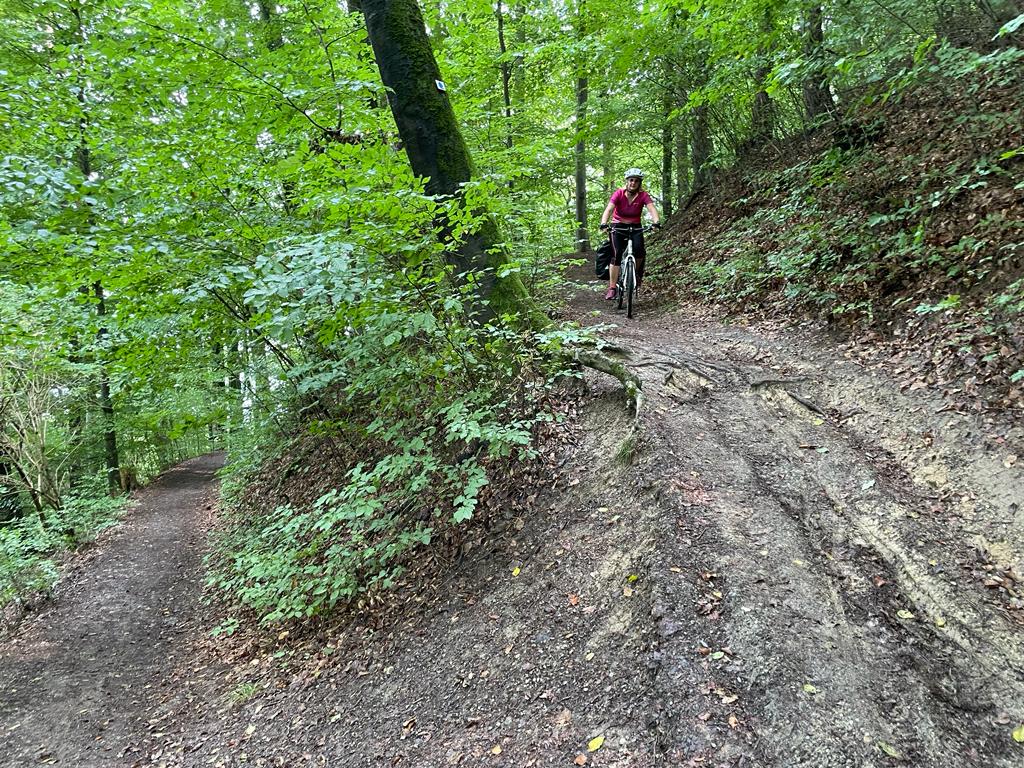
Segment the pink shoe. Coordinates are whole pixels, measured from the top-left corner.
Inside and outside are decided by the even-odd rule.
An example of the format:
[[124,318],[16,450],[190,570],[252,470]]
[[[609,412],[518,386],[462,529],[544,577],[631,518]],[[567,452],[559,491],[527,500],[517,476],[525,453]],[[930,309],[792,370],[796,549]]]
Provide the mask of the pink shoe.
[[604,297],[605,300],[614,300],[616,297],[616,287],[609,287]]

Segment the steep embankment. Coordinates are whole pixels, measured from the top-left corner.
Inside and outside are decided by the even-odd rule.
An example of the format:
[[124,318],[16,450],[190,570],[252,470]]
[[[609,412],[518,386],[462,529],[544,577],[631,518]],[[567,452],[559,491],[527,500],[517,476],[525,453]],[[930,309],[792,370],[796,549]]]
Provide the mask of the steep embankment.
[[[964,72],[905,92],[862,112],[844,128],[824,130],[804,140],[766,146],[725,173],[682,214],[674,217],[652,264],[652,278],[662,295],[711,299],[732,312],[820,319],[862,343],[859,353],[867,359],[901,357],[892,372],[906,384],[943,388],[965,408],[1024,411],[1024,237],[1019,223],[1024,219],[1024,114],[1019,66],[1000,65],[985,71],[964,64]],[[942,64],[952,72],[956,62]]]

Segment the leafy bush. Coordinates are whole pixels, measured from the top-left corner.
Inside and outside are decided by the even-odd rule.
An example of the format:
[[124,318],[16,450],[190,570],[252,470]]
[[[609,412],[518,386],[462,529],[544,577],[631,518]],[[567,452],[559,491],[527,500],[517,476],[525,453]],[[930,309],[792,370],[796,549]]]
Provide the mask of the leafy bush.
[[[529,455],[533,425],[550,417],[542,410],[543,395],[558,372],[548,353],[563,340],[557,333],[541,337],[520,328],[518,318],[494,316],[477,292],[492,276],[480,272],[457,276],[447,267],[430,224],[436,213],[433,202],[402,192],[404,205],[388,230],[378,227],[287,240],[271,249],[251,267],[238,267],[237,274],[251,286],[246,297],[266,334],[295,352],[295,365],[286,369],[274,426],[263,431],[242,454],[232,450],[227,491],[237,504],[213,557],[210,585],[271,623],[313,616],[368,589],[392,586],[414,548],[431,543],[438,526],[458,525],[472,518],[488,480],[487,467],[495,460]],[[330,445],[336,487],[326,487],[311,503],[287,503],[256,513],[247,505],[244,488],[266,454],[262,447],[276,440],[280,445],[304,434]],[[464,210],[443,217],[470,232],[483,223]]]
[[85,481],[70,497],[62,508],[49,511],[44,519],[31,514],[0,526],[0,605],[36,593],[50,591],[59,575],[54,555],[94,540],[101,531],[117,522],[127,503],[123,497],[113,498],[106,494],[106,482],[101,474]]

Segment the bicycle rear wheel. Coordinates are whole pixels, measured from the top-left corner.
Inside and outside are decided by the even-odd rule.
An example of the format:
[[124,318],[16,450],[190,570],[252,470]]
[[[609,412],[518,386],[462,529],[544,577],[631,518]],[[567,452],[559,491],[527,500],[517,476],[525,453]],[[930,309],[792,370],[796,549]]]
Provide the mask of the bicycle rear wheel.
[[625,266],[625,276],[623,281],[624,287],[626,310],[627,318],[632,318],[636,286],[636,279],[635,264],[632,258]]

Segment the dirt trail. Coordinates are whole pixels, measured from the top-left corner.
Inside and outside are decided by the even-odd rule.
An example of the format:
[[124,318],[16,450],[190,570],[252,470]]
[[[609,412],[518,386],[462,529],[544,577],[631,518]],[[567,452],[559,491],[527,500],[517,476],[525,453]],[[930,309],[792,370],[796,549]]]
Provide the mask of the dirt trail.
[[[203,631],[173,634],[147,657],[151,685],[168,682],[157,697],[133,688],[107,706],[113,722],[95,747],[96,722],[76,720],[84,699],[106,696],[99,682],[48,711],[67,725],[66,743],[86,758],[67,764],[96,765],[126,749],[134,699],[166,700],[156,729],[124,755],[123,764],[171,766],[511,766],[706,767],[753,768],[1012,767],[1024,764],[1024,747],[1010,735],[1024,720],[1024,566],[1024,473],[1007,446],[1024,444],[1021,423],[1004,425],[953,412],[926,391],[903,392],[880,370],[865,370],[818,334],[764,325],[746,328],[723,325],[698,307],[656,313],[641,304],[634,322],[610,310],[591,284],[571,304],[582,321],[618,324],[603,333],[643,381],[646,400],[636,431],[617,380],[591,372],[564,454],[550,457],[541,489],[522,467],[520,505],[476,532],[453,562],[435,561],[389,596],[390,604],[298,632],[208,641]],[[38,623],[19,642],[18,683],[4,667],[3,689],[18,688],[15,721],[24,723],[36,675],[56,690],[70,661],[43,658],[46,647],[67,654],[82,637],[98,671],[142,669],[135,646],[110,637],[93,640],[99,611],[83,605]],[[46,725],[12,731],[20,755],[37,756]],[[183,602],[199,586],[190,560],[174,587]],[[161,600],[156,601],[149,635],[159,634]],[[44,647],[43,631],[60,633]]]
[[526,512],[509,512],[465,556],[398,590],[393,609],[360,614],[297,647],[273,643],[234,672],[235,704],[222,692],[218,714],[184,728],[154,765],[485,766],[686,766],[858,768],[904,765],[1006,768],[1023,764],[1024,748],[1010,734],[1024,719],[1024,609],[1021,598],[1024,475],[1004,446],[1022,443],[1021,426],[1004,428],[949,411],[925,392],[904,393],[884,375],[848,361],[820,335],[767,326],[729,328],[695,307],[668,314],[641,310],[633,322],[609,310],[591,285],[572,302],[582,321],[619,323],[604,334],[643,381],[647,402],[635,434],[619,383],[607,376],[587,373],[588,390],[568,454],[551,461],[551,486],[536,494],[523,477]]
[[204,542],[203,517],[209,515],[215,472],[223,456],[213,455],[194,459],[162,475],[142,496],[125,524],[102,543],[85,565],[61,584],[50,607],[29,619],[0,646],[0,721],[4,742],[0,755],[0,765],[21,768],[28,765],[125,766],[136,763],[149,737],[148,719],[156,715],[162,700],[194,693],[175,685],[171,675],[185,660],[182,655],[194,626],[202,587],[200,557]]
[[683,312],[651,324],[631,323],[615,335],[642,377],[652,411],[638,466],[655,483],[652,492],[663,519],[676,519],[676,533],[659,540],[654,550],[654,605],[660,661],[655,683],[665,702],[658,724],[660,748],[671,765],[703,752],[712,760],[786,766],[946,765],[1019,766],[1024,752],[1010,734],[1024,719],[1024,614],[1019,603],[1024,546],[1024,477],[1009,455],[970,417],[948,412],[926,393],[903,394],[889,381],[829,352],[818,337],[710,325]]

